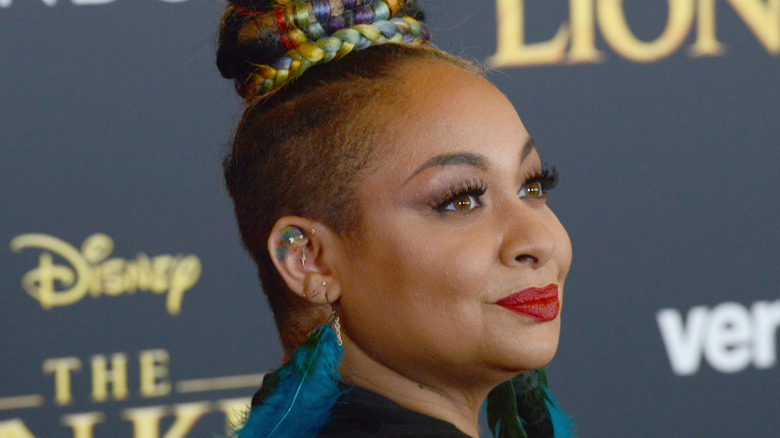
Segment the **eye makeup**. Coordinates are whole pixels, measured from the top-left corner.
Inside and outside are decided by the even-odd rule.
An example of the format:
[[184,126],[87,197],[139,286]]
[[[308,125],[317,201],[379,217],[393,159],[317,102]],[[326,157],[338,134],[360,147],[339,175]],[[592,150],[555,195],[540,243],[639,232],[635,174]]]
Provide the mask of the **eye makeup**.
[[537,170],[526,175],[523,184],[518,192],[519,198],[526,198],[543,199],[546,195],[548,191],[552,190],[558,183],[559,179],[559,175],[556,167],[552,166],[544,165],[541,170]]
[[[438,212],[455,211],[459,211],[464,212],[478,207],[482,205],[481,197],[484,195],[488,187],[483,181],[474,179],[465,181],[455,186],[452,186],[435,197],[433,201],[429,204],[432,209]],[[468,208],[462,210],[456,207],[453,209],[449,208],[459,201],[464,202],[467,199],[469,203]]]
[[[450,211],[464,213],[483,206],[483,197],[489,187],[483,180],[471,179],[445,189],[429,203],[430,208],[443,214]],[[517,194],[519,198],[544,199],[548,191],[552,190],[558,183],[559,177],[557,169],[553,166],[544,165],[541,169],[532,171],[527,174]]]

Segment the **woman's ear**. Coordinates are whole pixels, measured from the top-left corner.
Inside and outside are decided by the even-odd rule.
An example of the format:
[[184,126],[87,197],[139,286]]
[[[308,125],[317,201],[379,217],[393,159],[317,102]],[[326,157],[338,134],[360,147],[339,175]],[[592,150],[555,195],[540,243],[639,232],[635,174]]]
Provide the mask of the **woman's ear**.
[[276,221],[268,240],[268,249],[274,265],[290,290],[294,293],[315,304],[334,303],[340,296],[340,284],[334,276],[331,264],[335,260],[334,256],[339,253],[339,245],[338,236],[327,227],[317,222],[302,217],[292,216],[285,216]]

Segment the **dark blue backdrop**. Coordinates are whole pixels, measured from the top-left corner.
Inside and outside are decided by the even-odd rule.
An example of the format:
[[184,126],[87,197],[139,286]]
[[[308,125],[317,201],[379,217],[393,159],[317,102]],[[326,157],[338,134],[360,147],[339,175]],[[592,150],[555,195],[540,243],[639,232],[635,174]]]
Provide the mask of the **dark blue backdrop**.
[[[479,2],[432,0],[426,2],[435,43],[455,53],[494,62],[490,78],[512,99],[546,161],[557,165],[563,178],[550,203],[572,236],[575,257],[569,279],[560,352],[548,369],[554,393],[579,426],[580,436],[773,437],[779,430],[777,336],[780,314],[778,229],[780,108],[780,3],[776,0],[671,0],[664,2],[601,0]],[[250,259],[242,252],[218,165],[242,107],[229,82],[221,80],[213,62],[215,28],[223,5],[220,1],[0,0],[0,137],[1,241],[0,258],[0,437],[203,436],[220,431],[227,415],[253,392],[260,374],[279,365],[280,347]]]

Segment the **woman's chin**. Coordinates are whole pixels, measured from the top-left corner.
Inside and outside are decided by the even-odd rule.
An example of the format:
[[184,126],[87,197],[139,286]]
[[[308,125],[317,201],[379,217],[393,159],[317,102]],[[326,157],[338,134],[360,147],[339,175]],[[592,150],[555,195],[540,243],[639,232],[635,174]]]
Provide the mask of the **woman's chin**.
[[540,340],[531,344],[526,344],[514,349],[510,349],[504,354],[497,358],[499,362],[498,367],[506,370],[511,374],[515,375],[523,371],[541,368],[545,366],[552,361],[556,353],[558,345],[558,336],[550,339]]
[[520,365],[523,371],[537,369],[544,367],[552,361],[557,351],[557,341],[555,345],[549,348],[545,349],[540,348],[539,350],[534,352],[523,358],[522,362]]

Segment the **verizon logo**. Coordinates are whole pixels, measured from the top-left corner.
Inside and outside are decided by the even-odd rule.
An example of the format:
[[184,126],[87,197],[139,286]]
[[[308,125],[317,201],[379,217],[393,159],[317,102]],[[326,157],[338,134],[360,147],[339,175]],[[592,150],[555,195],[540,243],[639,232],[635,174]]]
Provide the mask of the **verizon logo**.
[[751,366],[761,370],[775,367],[777,363],[777,331],[780,326],[780,300],[774,301],[759,301],[747,306],[734,302],[722,303],[711,308],[700,306],[689,309],[686,316],[679,310],[671,308],[658,311],[656,317],[673,372],[678,375],[685,376],[696,374],[703,359],[715,370],[722,373],[734,373],[742,371]]

